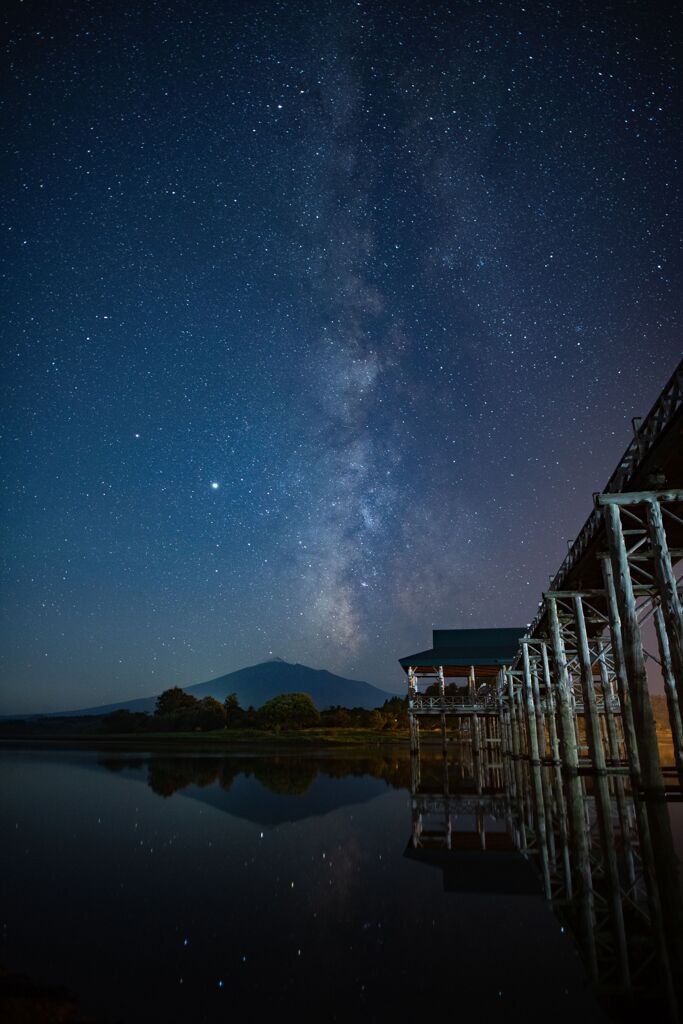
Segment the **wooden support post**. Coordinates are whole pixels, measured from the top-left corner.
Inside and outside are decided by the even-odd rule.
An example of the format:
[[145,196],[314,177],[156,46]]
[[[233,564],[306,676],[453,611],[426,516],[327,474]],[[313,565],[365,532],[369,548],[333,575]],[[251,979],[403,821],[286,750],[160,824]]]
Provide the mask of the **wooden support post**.
[[417,715],[413,712],[409,711],[410,750],[412,755],[419,755],[419,725]]
[[484,812],[480,803],[477,807],[476,816],[476,827],[480,843],[480,849],[485,852],[486,848],[486,838]]
[[554,689],[550,671],[547,644],[541,643],[542,670],[546,697],[548,729],[551,754],[553,764],[552,773],[552,787],[554,794],[558,820],[558,828],[562,852],[563,868],[567,897],[571,900],[573,891],[569,855],[567,815],[562,776],[560,769],[561,764],[559,740],[557,730],[556,711]]
[[641,783],[646,790],[663,791],[663,782],[656,736],[656,729],[650,699],[639,627],[626,547],[621,524],[619,506],[608,502],[604,507],[604,515],[621,631],[622,649],[633,713],[638,750],[640,758]]
[[523,665],[527,728],[530,758],[530,768],[535,816],[535,827],[537,835],[545,893],[547,899],[551,898],[545,811],[541,773],[541,764],[538,739],[536,710],[530,664],[528,645],[522,641]]
[[506,670],[506,674],[508,693],[510,724],[512,755],[513,759],[518,759],[520,755],[519,733],[516,712],[514,693],[514,680],[510,670]]
[[515,687],[513,674],[510,669],[508,673],[513,754],[513,762],[515,775],[517,798],[522,808],[525,803],[525,789],[522,759],[524,754],[520,712],[518,705],[518,692]]
[[630,976],[623,913],[619,887],[619,875],[611,814],[611,801],[606,774],[606,766],[594,686],[592,664],[585,623],[582,599],[577,593],[573,599],[584,707],[584,716],[591,759],[596,773],[594,780],[594,791],[603,858],[603,867],[607,883],[609,913],[615,941],[617,964],[621,984],[627,988],[630,983]]
[[[662,989],[666,994],[672,1024],[680,1020],[678,1009],[683,1006],[683,980],[680,969],[682,952],[680,937],[671,942],[671,914],[666,905],[671,893],[658,874],[656,850],[650,825],[652,819],[651,806],[654,799],[659,805],[661,800],[646,793],[643,801],[637,793],[634,797],[634,808],[640,842],[640,854],[647,893],[650,916],[650,926],[654,939],[659,969],[662,977]],[[677,886],[673,895],[674,901],[679,890]]]
[[526,849],[526,832],[523,824],[524,820],[524,807],[525,803],[524,796],[524,782],[521,761],[521,752],[519,726],[517,712],[513,672],[508,668],[506,672],[508,691],[510,730],[512,753],[512,764],[514,779],[514,791],[515,799],[519,812],[519,819],[522,824],[520,835],[520,845],[521,849]]
[[512,763],[512,743],[509,712],[507,704],[508,699],[507,692],[507,670],[504,666],[499,672],[497,689],[499,706],[499,718],[501,734],[501,747],[503,766],[505,774],[507,787],[511,795],[515,797],[515,778]]
[[471,738],[472,746],[473,772],[476,792],[481,795],[482,789],[482,764],[479,719],[477,713],[472,713],[470,717]]
[[524,691],[524,706],[526,713],[527,734],[530,759],[532,764],[541,765],[538,737],[536,706],[534,697],[528,645],[522,641],[523,667]]
[[648,688],[638,620],[619,508],[616,504],[605,502],[604,516],[619,616],[622,629],[623,653],[633,710],[640,759],[641,779],[647,799],[647,814],[664,930],[671,953],[671,965],[683,964],[683,903],[679,885],[677,860],[673,843],[665,797],[654,722]]
[[614,766],[618,766],[621,761],[621,753],[614,706],[615,692],[607,667],[605,646],[602,640],[598,640],[597,646],[598,664],[603,702],[608,756],[607,761]]
[[417,797],[420,785],[420,765],[419,758],[411,756],[410,761],[411,791],[411,811],[412,833],[412,844],[415,849],[419,846],[422,833],[422,817],[419,811]]
[[587,831],[585,826],[583,794],[578,771],[578,752],[569,689],[569,676],[565,651],[561,633],[555,597],[548,593],[546,597],[553,655],[554,680],[560,709],[561,748],[568,807],[569,833],[578,883],[578,896],[581,913],[582,930],[588,965],[592,977],[597,978],[597,955],[594,930],[594,902]]
[[533,659],[531,666],[532,687],[535,710],[538,741],[539,758],[541,762],[541,775],[546,824],[546,830],[549,859],[554,865],[556,854],[552,815],[552,788],[549,773],[543,766],[546,756],[546,736],[544,704],[541,698],[537,657]]
[[669,643],[671,672],[673,677],[680,717],[683,719],[683,615],[662,517],[661,506],[657,500],[650,500],[647,504],[648,529],[653,550],[655,574],[663,618]]
[[561,763],[558,736],[557,731],[556,708],[555,696],[550,672],[547,646],[544,642],[541,646],[543,675],[545,689],[546,693],[548,729],[549,735],[551,754],[554,766],[559,767]]
[[604,775],[606,767],[600,724],[593,678],[592,664],[585,623],[582,599],[578,594],[573,597],[575,623],[577,632],[578,656],[580,668],[584,709],[584,717],[590,756],[595,770]]
[[545,598],[547,602],[553,654],[555,691],[559,710],[560,741],[561,765],[572,774],[576,774],[578,767],[578,752],[572,707],[569,675],[555,599],[549,595]]
[[540,694],[540,689],[538,669],[536,660],[534,660],[531,669],[531,676],[535,718],[538,742],[539,759],[543,761],[546,754],[546,743],[545,720],[543,705]]
[[640,853],[651,921],[666,987],[671,1000],[675,1001],[671,965],[664,935],[663,914],[660,889],[656,875],[656,865],[648,811],[639,796],[640,782],[640,756],[623,649],[622,635],[613,570],[609,556],[601,558],[603,576],[608,602],[608,612],[612,652],[620,701],[622,725],[633,790],[633,805],[640,845]]
[[621,717],[624,739],[631,777],[634,789],[639,788],[641,776],[639,748],[631,699],[629,683],[624,659],[622,633],[612,566],[608,556],[600,559],[607,597],[609,625],[613,659],[621,709]]
[[[622,838],[622,845],[628,888],[632,887],[635,881],[635,869],[634,856],[630,833],[630,828],[624,779],[621,775],[614,775],[612,780],[614,788],[620,830]],[[620,761],[619,742],[615,719],[611,705],[614,695],[605,659],[604,646],[600,640],[598,650],[598,661],[606,718],[608,749],[611,763],[614,764]]]
[[661,607],[657,606],[654,611],[654,616],[658,640],[661,667],[663,676],[673,742],[676,767],[680,778],[683,783],[683,729],[671,659],[669,640]]
[[605,644],[600,639],[597,644],[598,664],[600,679],[600,683],[603,699],[607,738],[607,747],[609,755],[608,761],[612,764],[618,766],[621,760],[620,744],[613,704],[615,696],[614,688],[610,679],[606,658]]

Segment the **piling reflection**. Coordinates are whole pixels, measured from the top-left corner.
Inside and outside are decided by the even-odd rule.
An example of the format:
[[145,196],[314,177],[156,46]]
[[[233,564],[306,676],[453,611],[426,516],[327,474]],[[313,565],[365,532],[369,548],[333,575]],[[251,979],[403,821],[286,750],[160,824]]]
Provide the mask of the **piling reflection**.
[[[654,813],[661,821],[663,803],[682,798],[679,783],[668,785],[666,792],[646,796],[633,790],[630,777],[622,770],[570,773],[548,763],[536,763],[526,758],[500,758],[499,747],[475,742],[466,730],[438,754],[426,747],[411,760],[411,836],[405,856],[442,867],[445,888],[486,888],[490,891],[523,891],[528,881],[519,864],[533,865],[536,878],[562,925],[571,931],[600,1000],[620,1020],[656,1011],[660,1019],[679,1020],[682,988],[680,950],[683,937],[665,911],[667,901],[675,903],[679,894],[668,892],[657,872],[648,823]],[[463,861],[462,851],[479,851],[478,860]],[[510,857],[516,859],[517,868],[510,867]]]

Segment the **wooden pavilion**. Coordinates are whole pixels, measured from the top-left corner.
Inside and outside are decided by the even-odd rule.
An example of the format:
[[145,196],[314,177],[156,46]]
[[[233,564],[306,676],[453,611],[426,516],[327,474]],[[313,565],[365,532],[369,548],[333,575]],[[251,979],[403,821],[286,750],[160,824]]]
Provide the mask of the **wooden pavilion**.
[[[411,749],[415,753],[419,747],[419,716],[440,716],[444,749],[447,741],[447,716],[468,717],[468,731],[475,767],[482,743],[487,746],[489,739],[500,743],[497,721],[499,711],[495,684],[501,668],[511,665],[527,627],[475,629],[433,629],[432,648],[398,659],[408,678],[408,701]],[[482,715],[493,720],[483,725],[483,737],[479,720]]]

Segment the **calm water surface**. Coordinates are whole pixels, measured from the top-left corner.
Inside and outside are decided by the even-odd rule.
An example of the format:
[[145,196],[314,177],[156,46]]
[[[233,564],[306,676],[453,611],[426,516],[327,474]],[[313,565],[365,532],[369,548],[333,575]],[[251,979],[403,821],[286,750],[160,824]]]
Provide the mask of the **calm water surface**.
[[[480,1021],[550,1014],[555,1021],[607,1020],[593,992],[572,934],[542,896],[536,869],[506,842],[506,823],[498,813],[476,816],[467,802],[453,818],[453,850],[416,850],[412,841],[414,818],[409,757],[386,753],[361,756],[279,757],[150,756],[133,754],[8,751],[0,753],[2,822],[2,966],[38,982],[62,985],[78,996],[81,1010],[96,1021],[223,1021],[236,1014],[240,1021],[258,1021],[295,1012],[304,1020],[400,1020],[475,1009]],[[487,852],[481,852],[482,825],[487,835]]]

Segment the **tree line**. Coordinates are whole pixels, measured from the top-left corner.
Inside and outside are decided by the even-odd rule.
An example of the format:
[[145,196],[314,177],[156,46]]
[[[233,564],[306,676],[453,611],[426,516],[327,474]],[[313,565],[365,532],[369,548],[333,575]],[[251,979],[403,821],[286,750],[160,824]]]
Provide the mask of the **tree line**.
[[214,731],[218,730],[247,729],[276,732],[316,728],[353,728],[379,730],[392,730],[407,727],[407,699],[399,697],[390,698],[378,709],[346,708],[339,705],[319,712],[308,693],[289,693],[276,696],[257,709],[252,706],[242,708],[235,693],[228,695],[222,703],[210,696],[199,699],[177,686],[163,692],[157,699],[154,714],[134,712],[123,709],[112,712],[103,719],[103,730],[108,733]]

